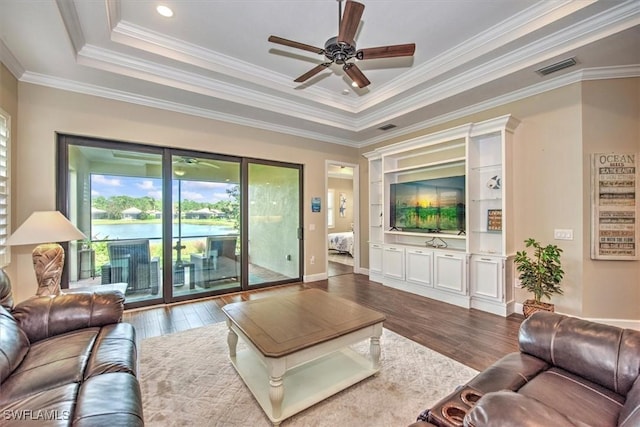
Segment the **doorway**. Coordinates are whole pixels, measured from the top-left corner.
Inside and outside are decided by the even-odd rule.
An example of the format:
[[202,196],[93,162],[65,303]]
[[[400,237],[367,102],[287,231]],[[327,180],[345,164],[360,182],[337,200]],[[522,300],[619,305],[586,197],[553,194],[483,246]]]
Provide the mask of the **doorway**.
[[327,263],[326,269],[328,277],[331,277],[358,272],[359,258],[359,242],[358,238],[359,222],[358,208],[359,204],[358,187],[358,165],[330,161],[326,162],[326,179],[327,217],[326,221]]

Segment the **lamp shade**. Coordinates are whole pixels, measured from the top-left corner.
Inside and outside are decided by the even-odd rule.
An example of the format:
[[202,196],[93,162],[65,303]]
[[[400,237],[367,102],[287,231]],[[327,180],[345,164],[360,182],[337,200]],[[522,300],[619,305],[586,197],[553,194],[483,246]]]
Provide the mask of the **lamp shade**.
[[22,225],[11,235],[7,241],[8,246],[28,245],[58,242],[66,242],[74,240],[84,239],[86,236],[79,230],[63,215],[58,211],[37,211],[32,213]]

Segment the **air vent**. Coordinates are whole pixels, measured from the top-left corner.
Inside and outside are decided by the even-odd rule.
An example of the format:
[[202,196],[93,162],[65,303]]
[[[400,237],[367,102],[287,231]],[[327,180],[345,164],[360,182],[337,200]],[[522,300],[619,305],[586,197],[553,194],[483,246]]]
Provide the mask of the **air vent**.
[[397,127],[396,125],[392,124],[387,124],[378,128],[379,130],[386,131]]
[[569,58],[564,60],[563,60],[545,67],[538,69],[536,72],[544,76],[548,75],[566,68],[576,65],[577,61],[573,58]]

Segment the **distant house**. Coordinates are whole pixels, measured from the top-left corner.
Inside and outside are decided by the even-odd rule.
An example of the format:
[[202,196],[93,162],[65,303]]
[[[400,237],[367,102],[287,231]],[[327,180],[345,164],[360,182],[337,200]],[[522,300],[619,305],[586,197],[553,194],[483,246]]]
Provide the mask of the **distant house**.
[[149,218],[151,218],[160,219],[162,216],[162,212],[158,210],[151,210],[146,212]]
[[133,207],[126,209],[121,212],[123,220],[124,219],[139,219],[140,215],[142,212],[140,209]]
[[202,209],[191,211],[185,213],[185,218],[190,219],[208,219],[212,218],[215,214],[215,213],[207,208],[202,208]]
[[92,219],[105,219],[107,216],[107,212],[104,210],[93,207],[91,207],[91,215]]

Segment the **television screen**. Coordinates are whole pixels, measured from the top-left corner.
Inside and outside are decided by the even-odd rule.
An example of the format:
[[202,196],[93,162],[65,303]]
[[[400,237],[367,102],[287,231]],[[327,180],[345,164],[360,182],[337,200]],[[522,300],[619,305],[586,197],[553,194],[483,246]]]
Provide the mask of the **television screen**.
[[465,230],[465,176],[454,176],[409,182],[390,184],[390,224],[392,228],[407,231],[415,231],[433,233],[448,233],[463,234]]

